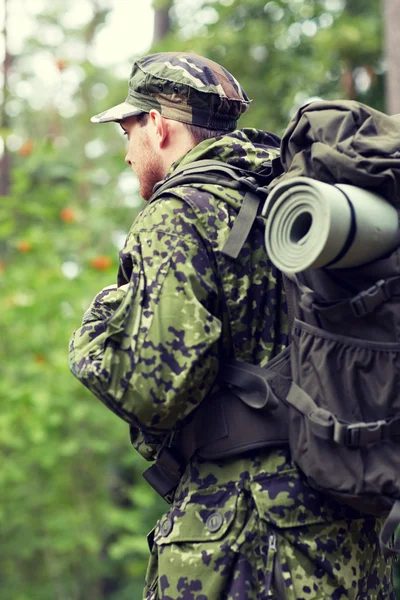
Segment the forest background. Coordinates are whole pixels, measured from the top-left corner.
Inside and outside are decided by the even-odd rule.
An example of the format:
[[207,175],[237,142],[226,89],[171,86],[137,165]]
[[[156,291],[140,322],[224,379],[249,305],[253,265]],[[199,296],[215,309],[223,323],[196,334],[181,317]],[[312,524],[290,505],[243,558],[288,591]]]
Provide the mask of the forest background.
[[[145,464],[129,445],[127,425],[106,409],[69,374],[67,363],[68,340],[94,294],[115,280],[119,250],[141,203],[136,180],[124,164],[125,143],[116,125],[94,126],[89,117],[125,99],[130,66],[138,53],[174,50],[195,51],[221,63],[238,78],[254,102],[240,124],[282,133],[294,111],[312,98],[354,98],[384,111],[400,113],[399,58],[400,0],[218,0],[154,0],[152,11],[143,0],[1,0],[0,13],[2,69],[0,73],[0,366],[0,454],[0,599],[7,600],[126,600],[140,597],[148,553],[146,535],[166,507],[141,478]],[[118,11],[125,8],[131,23],[119,37],[118,24],[114,40],[104,34]],[[151,20],[148,38],[138,47],[138,33]],[[27,19],[30,24],[19,37],[18,32]]]

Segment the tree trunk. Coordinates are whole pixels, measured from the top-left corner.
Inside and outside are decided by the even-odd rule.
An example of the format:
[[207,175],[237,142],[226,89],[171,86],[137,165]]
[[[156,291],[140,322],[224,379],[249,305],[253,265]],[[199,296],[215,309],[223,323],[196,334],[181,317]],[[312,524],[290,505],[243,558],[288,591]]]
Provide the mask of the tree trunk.
[[171,28],[171,22],[169,14],[169,11],[173,4],[173,0],[165,0],[162,2],[154,2],[154,24],[153,45],[160,41],[170,32]]
[[385,51],[387,68],[386,77],[386,109],[389,114],[400,113],[400,46],[399,39],[400,17],[400,0],[383,0],[383,5],[385,37]]
[[8,98],[8,77],[11,64],[11,56],[8,51],[7,22],[7,0],[3,0],[4,4],[4,27],[2,32],[4,41],[4,53],[5,51],[3,66],[3,102],[1,111],[0,126],[5,133],[3,136],[4,144],[4,149],[0,167],[0,195],[8,195],[9,190],[10,172],[11,165],[10,156],[6,144],[6,131],[9,127],[9,118],[6,112],[6,106]]

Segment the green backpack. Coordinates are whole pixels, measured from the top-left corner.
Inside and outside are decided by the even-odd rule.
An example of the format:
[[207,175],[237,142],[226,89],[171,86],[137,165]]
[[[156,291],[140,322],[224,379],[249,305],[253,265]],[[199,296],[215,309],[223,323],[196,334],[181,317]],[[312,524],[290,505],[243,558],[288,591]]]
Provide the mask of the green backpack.
[[[400,246],[389,255],[363,266],[345,269],[312,269],[285,279],[290,325],[290,346],[264,369],[235,361],[225,366],[224,379],[229,385],[229,398],[206,399],[182,433],[179,447],[180,460],[166,453],[144,476],[165,497],[180,477],[182,460],[185,464],[195,452],[207,458],[218,458],[238,454],[248,449],[289,443],[293,459],[305,474],[310,485],[365,513],[386,518],[381,534],[381,546],[385,554],[400,553],[400,537],[392,540],[400,521]],[[347,183],[378,192],[400,210],[400,122],[356,102],[324,102],[320,101],[302,108],[289,125],[282,141],[281,163],[272,165],[284,172],[275,181],[301,175],[332,183]],[[235,260],[269,191],[252,177],[215,161],[201,161],[184,167],[156,189],[153,199],[177,186],[205,181],[240,187],[248,190],[223,252]],[[205,426],[210,401],[225,429],[216,425],[210,433]]]
[[[289,439],[293,458],[306,475],[311,485],[368,514],[387,517],[381,533],[381,542],[384,553],[400,552],[400,538],[390,547],[389,542],[400,522],[400,244],[389,254],[366,265],[343,269],[311,269],[297,274],[293,281],[287,280],[288,302],[293,311],[293,324],[291,332],[291,368],[292,382],[286,401],[289,407]],[[292,120],[283,137],[281,147],[281,160],[284,172],[273,184],[296,176],[311,177],[330,184],[350,184],[378,193],[393,205],[400,216],[400,118],[388,116],[359,103],[351,101],[326,102],[318,101],[302,108]]]

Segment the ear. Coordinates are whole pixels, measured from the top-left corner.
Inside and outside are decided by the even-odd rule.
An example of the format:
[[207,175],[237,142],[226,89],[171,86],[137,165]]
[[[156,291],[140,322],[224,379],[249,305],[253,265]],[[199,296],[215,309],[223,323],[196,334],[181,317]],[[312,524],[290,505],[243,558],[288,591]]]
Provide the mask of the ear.
[[162,116],[157,110],[153,109],[149,111],[149,117],[156,143],[160,147],[158,148],[163,148],[166,144],[168,140],[169,132],[169,121]]

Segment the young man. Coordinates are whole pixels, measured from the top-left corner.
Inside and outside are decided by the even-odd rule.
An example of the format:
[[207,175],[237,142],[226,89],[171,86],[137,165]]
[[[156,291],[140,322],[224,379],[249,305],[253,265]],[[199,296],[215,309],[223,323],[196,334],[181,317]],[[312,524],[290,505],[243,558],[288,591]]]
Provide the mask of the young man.
[[183,53],[162,53],[144,57],[133,64],[127,101],[92,118],[94,122],[118,121],[129,139],[126,160],[138,178],[143,199],[150,200],[156,183],[171,181],[169,190],[146,205],[133,224],[120,257],[118,283],[102,290],[96,297],[71,341],[70,365],[74,374],[109,408],[129,423],[134,447],[149,460],[158,459],[157,468],[147,478],[172,503],[167,513],[158,523],[152,535],[152,550],[143,598],[203,600],[285,598],[289,600],[339,598],[375,600],[393,598],[390,569],[379,553],[377,535],[381,524],[311,489],[293,462],[287,443],[260,444],[258,449],[214,451],[221,439],[213,434],[225,424],[220,405],[234,418],[242,402],[236,398],[235,412],[230,407],[235,398],[223,382],[230,360],[264,366],[287,346],[287,319],[281,275],[270,262],[265,249],[262,221],[258,216],[236,260],[223,253],[247,191],[217,182],[207,183],[197,174],[184,184],[172,184],[175,173],[195,164],[205,168],[211,159],[267,184],[273,179],[271,161],[278,156],[279,141],[275,135],[253,129],[237,129],[237,119],[251,104],[237,80],[221,66],[199,56]]

